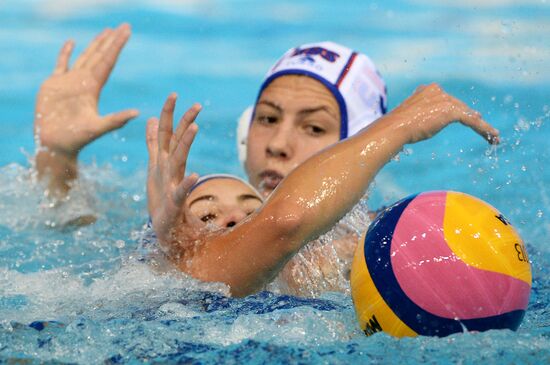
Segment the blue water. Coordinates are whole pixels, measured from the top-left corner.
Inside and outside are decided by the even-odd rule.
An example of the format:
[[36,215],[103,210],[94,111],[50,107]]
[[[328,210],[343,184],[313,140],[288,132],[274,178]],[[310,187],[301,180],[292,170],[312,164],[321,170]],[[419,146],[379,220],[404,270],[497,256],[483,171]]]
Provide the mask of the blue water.
[[[128,1],[106,2],[46,0],[26,1],[4,0],[0,5],[0,212],[0,362],[17,359],[86,363],[179,362],[200,363],[354,363],[548,363],[550,359],[550,243],[550,168],[550,70],[550,5],[546,0],[445,2],[433,0],[400,1],[276,2],[244,1]],[[146,117],[156,114],[169,91],[180,93],[180,109],[197,100],[205,106],[199,121],[202,130],[192,151],[190,169],[199,173],[220,172],[243,174],[237,160],[234,129],[237,117],[254,99],[263,73],[284,50],[298,44],[327,38],[369,53],[388,82],[390,108],[402,101],[417,85],[435,81],[482,112],[502,132],[504,143],[494,150],[468,129],[453,126],[429,141],[408,147],[379,174],[369,202],[371,206],[385,205],[414,192],[438,189],[462,190],[490,202],[506,215],[519,230],[528,247],[534,274],[533,289],[527,315],[519,330],[458,334],[444,338],[394,339],[381,333],[367,339],[357,327],[350,297],[330,293],[313,300],[263,293],[243,299],[226,298],[224,285],[199,283],[180,274],[158,272],[136,259],[136,242],[146,217],[145,184],[146,151],[143,136]],[[51,72],[60,44],[70,36],[77,41],[77,53],[103,28],[124,21],[132,23],[134,33],[100,99],[100,110],[106,113],[130,107],[140,108],[141,116],[122,129],[95,142],[82,153],[82,186],[76,189],[72,203],[60,211],[48,206],[32,178],[29,159],[34,150],[32,134],[34,96],[42,80]],[[54,228],[74,212],[94,212],[99,218],[97,224],[77,229]]]

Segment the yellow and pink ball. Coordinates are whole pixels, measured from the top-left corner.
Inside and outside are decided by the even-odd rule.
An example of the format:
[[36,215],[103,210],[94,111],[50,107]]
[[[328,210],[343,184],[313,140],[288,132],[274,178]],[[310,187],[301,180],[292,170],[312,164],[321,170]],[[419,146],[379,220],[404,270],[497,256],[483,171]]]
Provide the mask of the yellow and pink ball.
[[528,304],[532,280],[529,260],[522,240],[514,228],[504,216],[489,204],[467,194],[447,191],[437,191],[418,194],[402,200],[385,210],[371,225],[358,246],[352,266],[351,280],[352,294],[360,326],[367,335],[382,331],[398,337],[419,335],[442,336],[465,331],[480,331],[505,328],[515,330],[519,327]]

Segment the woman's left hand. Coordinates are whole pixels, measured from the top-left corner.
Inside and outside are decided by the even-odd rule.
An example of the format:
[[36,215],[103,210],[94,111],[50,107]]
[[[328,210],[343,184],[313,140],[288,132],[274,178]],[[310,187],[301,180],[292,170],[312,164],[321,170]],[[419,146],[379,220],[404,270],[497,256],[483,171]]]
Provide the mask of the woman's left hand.
[[188,212],[185,203],[189,189],[198,181],[198,175],[194,174],[185,177],[187,159],[191,146],[198,130],[198,126],[194,122],[201,109],[200,104],[195,104],[183,115],[175,132],[172,129],[173,117],[177,95],[172,93],[167,99],[161,113],[160,120],[154,118],[148,119],[147,130],[147,144],[149,155],[149,161],[147,185],[148,207],[155,231],[163,248],[167,250],[175,249],[174,244],[176,237],[182,241],[182,236],[192,238],[200,225],[196,224],[196,219]]

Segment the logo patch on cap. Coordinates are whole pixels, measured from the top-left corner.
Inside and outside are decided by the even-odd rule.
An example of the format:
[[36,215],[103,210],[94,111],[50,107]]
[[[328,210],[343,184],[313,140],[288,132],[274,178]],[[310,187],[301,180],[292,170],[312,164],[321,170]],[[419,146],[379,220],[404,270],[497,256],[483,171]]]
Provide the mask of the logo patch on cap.
[[341,56],[337,53],[329,50],[325,48],[316,46],[317,47],[300,48],[296,48],[290,57],[300,56],[298,55],[305,55],[309,61],[309,59],[313,60],[312,56],[318,55],[327,61],[333,63]]

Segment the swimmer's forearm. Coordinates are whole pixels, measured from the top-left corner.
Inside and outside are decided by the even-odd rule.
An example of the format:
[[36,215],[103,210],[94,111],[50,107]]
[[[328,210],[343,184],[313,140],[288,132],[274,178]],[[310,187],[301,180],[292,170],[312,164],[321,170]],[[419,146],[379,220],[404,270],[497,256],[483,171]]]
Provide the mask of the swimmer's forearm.
[[65,197],[70,189],[70,183],[78,177],[77,156],[58,152],[54,152],[50,150],[43,150],[38,152],[37,152],[35,160],[38,178],[46,181],[48,189],[50,195],[59,198]]

